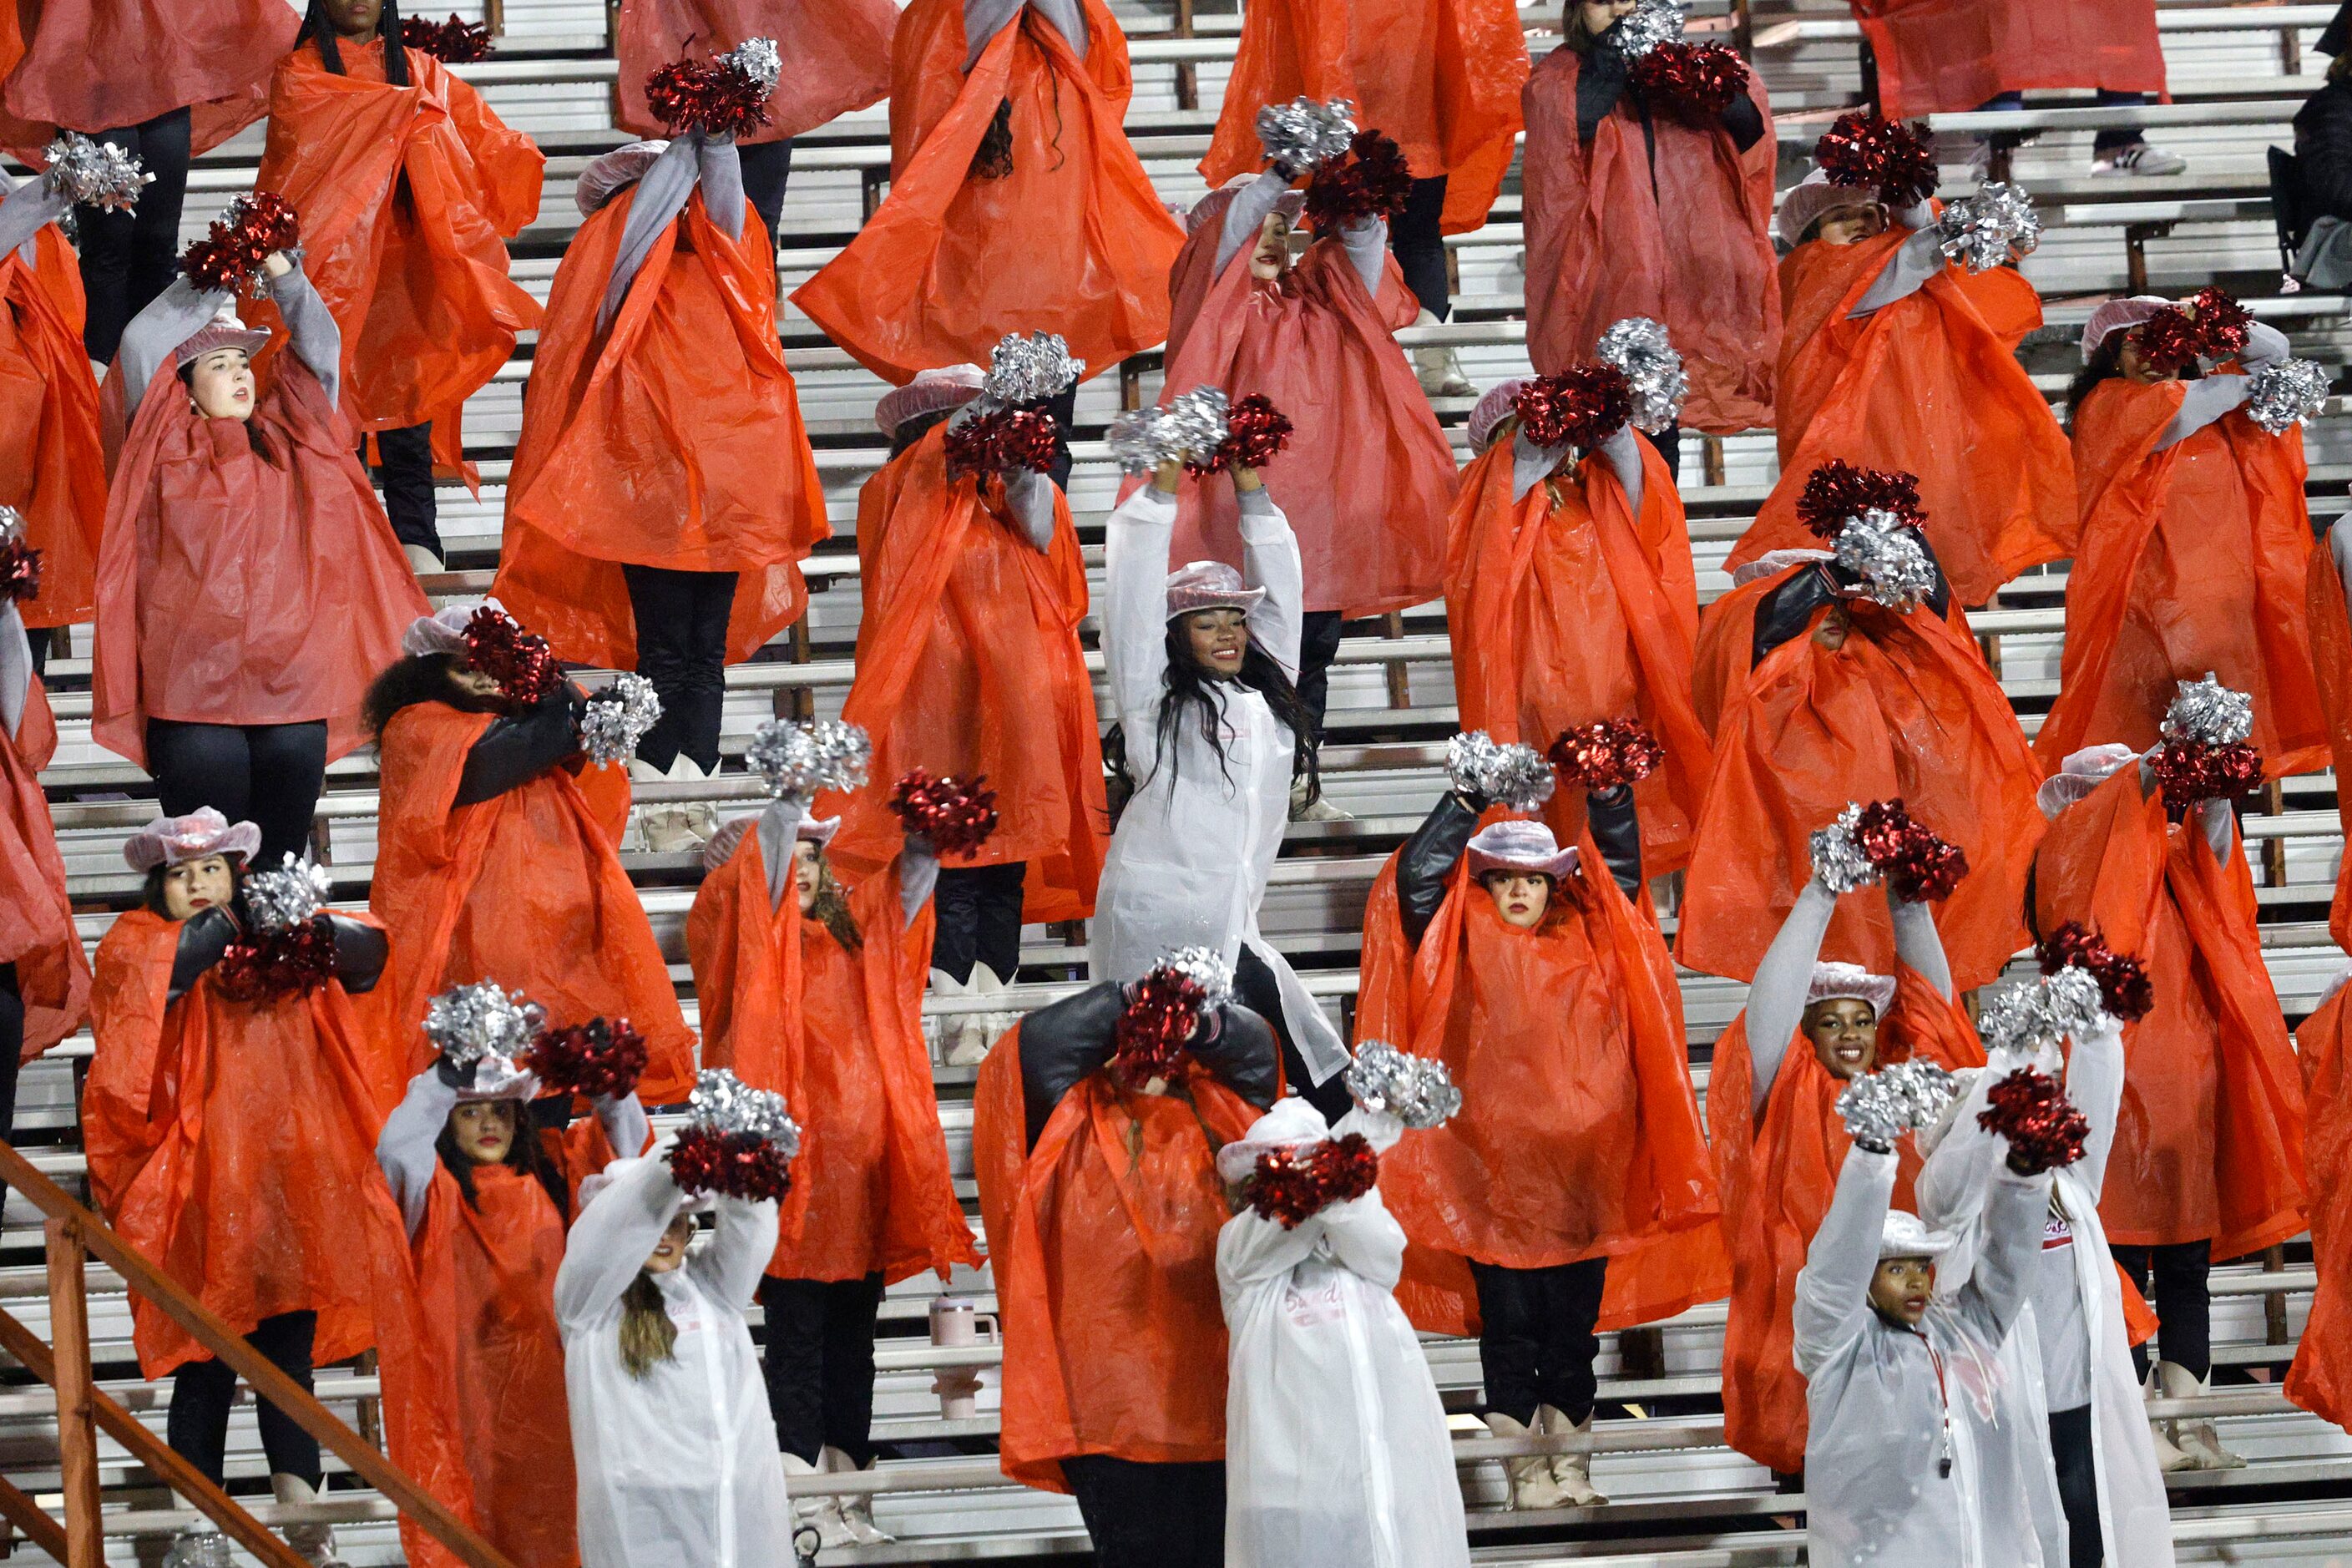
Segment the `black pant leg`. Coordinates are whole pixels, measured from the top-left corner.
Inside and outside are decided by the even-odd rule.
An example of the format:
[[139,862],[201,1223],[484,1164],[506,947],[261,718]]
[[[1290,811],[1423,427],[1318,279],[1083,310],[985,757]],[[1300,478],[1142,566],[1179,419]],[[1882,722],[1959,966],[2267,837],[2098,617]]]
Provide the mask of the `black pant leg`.
[[1314,1084],[1285,1017],[1278,985],[1271,968],[1244,946],[1235,965],[1234,990],[1236,999],[1265,1020],[1276,1034],[1280,1047],[1286,1085],[1334,1122],[1353,1106],[1344,1082],[1344,1073],[1336,1073],[1321,1085]]
[[1053,482],[1066,492],[1073,462],[1069,443],[1074,423],[1077,387],[1074,384],[1045,403],[1045,408],[1055,419],[1058,428],[1056,453],[1050,474]]
[[140,127],[139,152],[150,181],[141,192],[134,215],[134,246],[129,274],[129,314],[134,316],[159,295],[178,274],[179,234],[192,156],[192,110],[184,106],[146,121]]
[[662,717],[640,742],[636,755],[650,765],[666,772],[681,752],[709,773],[716,767],[724,696],[725,637],[736,584],[736,574],[685,572],[628,563],[623,569],[635,618],[637,650],[636,669],[655,686],[663,704]]
[[2069,1527],[2069,1568],[2102,1568],[2103,1549],[2093,1447],[2093,1408],[2087,1405],[2049,1413],[2048,1423],[2058,1488]]
[[1170,1468],[1186,1472],[1181,1478],[1185,1495],[1182,1515],[1188,1527],[1191,1568],[1223,1568],[1227,1478],[1223,1464],[1192,1464]]
[[1413,180],[1405,208],[1391,226],[1390,243],[1405,281],[1423,307],[1442,321],[1450,316],[1450,284],[1441,223],[1447,185],[1445,175]]
[[741,182],[746,195],[768,232],[772,251],[780,244],[781,213],[792,164],[793,142],[788,139],[776,142],[738,146]]
[[960,984],[969,983],[976,963],[986,963],[1000,980],[1010,982],[1018,967],[1025,876],[1025,861],[990,866],[941,868],[934,897],[936,919],[932,964]]
[[429,421],[414,426],[377,432],[376,442],[381,460],[373,474],[382,489],[385,510],[396,537],[403,545],[422,545],[446,564],[446,553],[437,529],[437,507],[431,451],[432,425]]
[[1531,1424],[1541,1397],[1540,1374],[1543,1332],[1541,1320],[1544,1292],[1539,1271],[1511,1268],[1471,1259],[1468,1265],[1476,1290],[1482,1327],[1479,1340],[1486,1409],[1525,1425]]
[[[2137,128],[2099,131],[2095,137],[2094,149],[2095,156],[2103,156],[2144,141],[2144,133]],[[2146,94],[2138,91],[2121,91],[2099,89],[2095,101],[2099,107],[2141,105],[2147,101]]]
[[251,814],[263,837],[257,865],[266,869],[279,867],[285,855],[306,852],[319,797],[322,793],[327,745],[327,725],[322,721],[250,727],[246,731],[251,774]]
[[679,746],[708,774],[719,768],[725,696],[725,676],[729,628],[740,578],[733,573],[697,573],[694,631],[689,651],[692,660],[688,687],[690,707]]
[[1664,431],[1654,434],[1644,433],[1646,437],[1660,455],[1669,470],[1679,478],[1683,429],[1678,424],[1669,426]]
[[167,1446],[217,1485],[224,1480],[226,1429],[236,1382],[236,1373],[224,1363],[210,1358],[184,1363],[174,1371],[166,1419]]
[[209,805],[233,822],[251,818],[253,798],[252,770],[246,731],[236,726],[150,719],[146,726],[147,766],[157,784],[161,814],[172,816],[184,816]]
[[45,675],[47,660],[53,639],[53,627],[26,628],[26,636],[35,675]]
[[1299,668],[1296,689],[1320,738],[1328,700],[1328,671],[1342,641],[1343,619],[1339,611],[1315,611],[1303,614]]
[[2210,1240],[2155,1247],[2149,1249],[2154,1284],[2154,1300],[2159,1322],[2158,1343],[2162,1359],[2179,1365],[2201,1381],[2210,1372],[2210,1313],[2209,1282],[2211,1262]]
[[1092,1541],[1097,1568],[1213,1568],[1222,1563],[1224,1500],[1223,1464],[1152,1464],[1091,1454],[1064,1460],[1061,1466]]
[[1561,1411],[1573,1423],[1580,1423],[1591,1415],[1598,1384],[1594,1366],[1600,1345],[1595,1331],[1605,1285],[1607,1258],[1596,1258],[1538,1271],[1544,1297],[1539,1330],[1542,1346],[1538,1377],[1539,1401]]
[[824,1288],[824,1342],[822,1383],[823,1425],[825,1444],[842,1451],[861,1469],[875,1458],[871,1433],[876,1374],[875,1354],[878,1310],[884,1292],[883,1276],[877,1272],[860,1279],[829,1282]]
[[824,1370],[824,1287],[817,1282],[770,1277],[762,1278],[757,1295],[765,1315],[762,1363],[772,1411],[782,1449],[814,1467],[824,1445],[823,1394]]
[[[2112,1258],[2145,1300],[2148,1297],[2150,1286],[2150,1248],[2111,1243],[2109,1248]],[[2146,1342],[2132,1346],[2132,1355],[2137,1376],[2144,1383],[2150,1369],[2150,1357]]]
[[[275,1405],[262,1399],[257,1402],[257,1418],[263,1447],[272,1473],[297,1476],[315,1489],[323,1479],[319,1441]],[[307,1392],[313,1387],[312,1354],[317,1320],[315,1312],[307,1310],[273,1316],[257,1324],[250,1339],[256,1349]]]

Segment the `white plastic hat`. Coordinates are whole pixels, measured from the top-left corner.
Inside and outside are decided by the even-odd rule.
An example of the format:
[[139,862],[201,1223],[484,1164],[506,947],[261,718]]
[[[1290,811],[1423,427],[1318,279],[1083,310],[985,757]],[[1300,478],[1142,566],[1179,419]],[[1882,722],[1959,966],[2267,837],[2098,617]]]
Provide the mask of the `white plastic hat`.
[[1808,988],[1806,1006],[1828,1000],[1853,999],[1864,1001],[1872,1006],[1874,1014],[1883,1018],[1893,1004],[1898,984],[1894,977],[1875,974],[1856,964],[1841,962],[1822,962],[1815,964]]
[[874,417],[876,425],[887,436],[894,436],[900,426],[910,418],[960,407],[980,395],[986,378],[982,367],[970,363],[919,371],[911,381],[885,394],[877,403]]
[[156,818],[124,843],[123,858],[133,869],[143,872],[216,855],[240,857],[249,861],[260,847],[260,829],[249,820],[232,824],[216,809],[206,805],[183,816]]
[[583,216],[593,216],[622,190],[639,180],[669,146],[666,140],[646,140],[628,142],[593,160],[579,177],[575,185],[575,202]]
[[1879,1259],[1907,1258],[1938,1258],[1953,1247],[1956,1238],[1948,1232],[1930,1229],[1915,1213],[1891,1208],[1885,1216],[1878,1253]]
[[1513,870],[1550,876],[1557,880],[1570,875],[1577,867],[1579,856],[1576,847],[1560,847],[1549,827],[1538,820],[1507,819],[1488,825],[1468,841],[1466,851],[1469,875],[1475,879],[1491,870]]
[[1509,378],[1488,389],[1479,399],[1468,417],[1466,428],[1474,452],[1486,448],[1495,427],[1515,412],[1515,397],[1527,384],[1527,378]]
[[2043,781],[2037,790],[2036,802],[2046,819],[2054,819],[2068,807],[2088,796],[2117,771],[2139,759],[2140,753],[2126,744],[2113,742],[2081,749],[2065,757],[2060,773]]
[[1170,618],[1215,608],[1238,608],[1247,612],[1265,597],[1265,590],[1247,587],[1237,569],[1224,562],[1195,561],[1169,574],[1166,581],[1166,615]]
[[486,607],[503,614],[503,605],[495,598],[453,601],[432,615],[416,618],[403,633],[401,647],[404,655],[410,657],[466,652],[465,629],[478,609]]

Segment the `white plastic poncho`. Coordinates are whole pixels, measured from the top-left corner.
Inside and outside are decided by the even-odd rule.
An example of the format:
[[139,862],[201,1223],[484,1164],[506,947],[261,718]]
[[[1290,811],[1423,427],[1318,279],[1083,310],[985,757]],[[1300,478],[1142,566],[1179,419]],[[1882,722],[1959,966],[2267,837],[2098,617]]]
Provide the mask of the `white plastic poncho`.
[[[1808,1559],[1814,1568],[2064,1568],[2044,1556],[2035,1521],[2032,1489],[2050,1467],[2047,1429],[2020,1421],[1999,1348],[2021,1313],[2040,1250],[2050,1182],[1999,1170],[1986,1196],[1979,1252],[1968,1283],[1948,1293],[1940,1285],[1917,1331],[1888,1323],[1867,1300],[1897,1169],[1897,1156],[1855,1146],[1848,1153],[1833,1196],[1796,1284],[1795,1363],[1808,1379]],[[1951,1467],[1941,1475],[1948,1416]]]
[[[2039,1063],[2045,1070],[2063,1071],[2069,1097],[2090,1122],[2083,1160],[2053,1173],[2053,1195],[2072,1233],[2071,1258],[2085,1342],[2074,1352],[2087,1358],[2093,1413],[2092,1440],[2102,1535],[2108,1563],[2170,1568],[2175,1560],[2167,1496],[2133,1367],[2117,1276],[2096,1207],[2115,1134],[2126,1072],[2119,1027],[2102,1030],[2074,1043],[2068,1064]],[[1916,1195],[1923,1220],[1958,1237],[1961,1242],[1940,1273],[1964,1268],[1980,1243],[1985,1197],[2007,1154],[2004,1142],[1977,1125],[1990,1086],[2018,1063],[1996,1060],[1979,1074],[1975,1087],[1958,1102],[1950,1131],[1927,1157],[1918,1178]],[[2044,1330],[2029,1304],[2008,1348],[2039,1363],[2049,1352],[2039,1338]],[[2065,1560],[2063,1549],[2045,1549],[2053,1563]],[[2059,1509],[2052,1477],[2050,1509]]]
[[[1237,685],[1223,686],[1225,756],[1221,762],[1190,715],[1172,738],[1171,756],[1154,766],[1166,659],[1166,584],[1176,502],[1146,485],[1118,508],[1108,520],[1103,637],[1110,686],[1136,786],[1108,847],[1091,929],[1090,973],[1095,981],[1135,981],[1175,948],[1206,945],[1234,963],[1244,946],[1265,963],[1278,983],[1287,1030],[1318,1085],[1346,1067],[1349,1055],[1332,1025],[1289,965],[1258,931],[1259,910],[1286,829],[1295,741],[1259,693]],[[1281,510],[1262,490],[1240,498],[1245,580],[1266,594],[1247,614],[1250,637],[1292,677],[1298,669],[1304,575],[1297,542]]]
[[672,1219],[689,1201],[670,1176],[663,1145],[654,1155],[609,1166],[610,1183],[587,1205],[572,1226],[555,1287],[555,1306],[564,1342],[583,1568],[642,1568],[677,1563],[701,1568],[793,1568],[793,1519],[762,1373],[744,1316],[778,1236],[776,1205],[719,1198],[716,1233],[677,1270],[653,1277],[677,1331],[674,1357],[635,1379],[624,1368],[617,1342],[623,1296]]
[[[1245,1208],[1223,1226],[1218,1241],[1218,1277],[1230,1342],[1227,1416],[1225,1568],[1468,1568],[1465,1517],[1443,1405],[1416,1336],[1392,1293],[1401,1271],[1406,1239],[1376,1190],[1359,1199],[1332,1204],[1292,1230]],[[1326,1136],[1321,1114],[1293,1096],[1259,1121],[1251,1139]],[[1363,1131],[1377,1143],[1394,1142],[1396,1122],[1355,1112],[1330,1132]]]

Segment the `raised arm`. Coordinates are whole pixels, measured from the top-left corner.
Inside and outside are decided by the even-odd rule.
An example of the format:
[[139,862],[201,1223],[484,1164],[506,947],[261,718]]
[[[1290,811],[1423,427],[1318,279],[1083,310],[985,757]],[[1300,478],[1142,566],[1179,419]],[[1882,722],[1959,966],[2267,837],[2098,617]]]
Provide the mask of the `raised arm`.
[[2328,550],[2347,603],[2347,616],[2352,616],[2352,530],[2346,529],[2340,517],[2338,522],[2330,528],[2327,536]]
[[480,803],[530,783],[580,750],[578,722],[585,700],[568,681],[525,714],[497,719],[467,752],[455,795],[455,805],[463,805]]
[[18,606],[14,600],[0,599],[0,729],[11,743],[17,737],[30,698],[34,669],[29,643]]
[[1100,633],[1116,712],[1133,745],[1143,745],[1154,731],[1153,720],[1163,691],[1166,665],[1167,584],[1170,543],[1176,516],[1175,479],[1171,465],[1151,484],[1139,489],[1110,514],[1106,526],[1106,585]]
[[1640,820],[1632,786],[1621,784],[1604,792],[1587,793],[1587,826],[1613,879],[1629,900],[1638,900],[1643,883]]
[[1401,922],[1408,947],[1416,950],[1445,897],[1451,877],[1476,827],[1485,805],[1454,790],[1447,792],[1402,847],[1398,858],[1396,886]]
[[[594,326],[600,335],[608,329],[626,299],[635,276],[659,237],[684,209],[700,176],[701,147],[698,135],[691,133],[674,139],[635,184]],[[739,171],[738,208],[741,205]]]
[[1244,549],[1244,574],[1250,585],[1265,589],[1267,595],[1249,613],[1249,635],[1295,679],[1297,674],[1303,622],[1303,565],[1297,540],[1285,515],[1253,473],[1243,471],[1234,475]]
[[433,1181],[438,1166],[436,1142],[458,1100],[457,1088],[444,1079],[438,1059],[411,1079],[404,1098],[386,1119],[376,1147],[376,1160],[401,1206],[409,1237],[414,1237],[425,1220]]
[[1760,1114],[1768,1101],[1789,1045],[1801,1023],[1815,963],[1835,909],[1836,897],[1816,879],[1807,883],[1758,967],[1746,1004],[1748,1045],[1753,1067],[1751,1113]]
[[698,173],[707,215],[712,223],[730,238],[740,241],[746,200],[741,177],[739,152],[731,133],[698,133]]
[[1254,182],[1234,193],[1223,214],[1213,276],[1220,276],[1237,255],[1255,247],[1266,218],[1290,186],[1292,174],[1277,166],[1262,172]]
[[2197,808],[2199,822],[2205,841],[2218,863],[2225,865],[2236,849],[2236,819],[2232,803],[2227,799],[2212,799],[2200,803]]
[[2023,1176],[2009,1168],[2005,1155],[1993,1173],[1985,1205],[1979,1256],[1957,1303],[1992,1343],[2005,1339],[2031,1296],[2033,1275],[2042,1246],[2051,1178],[2047,1173]]
[[1796,1280],[1793,1317],[1795,1363],[1808,1377],[1828,1362],[1865,1324],[1871,1311],[1867,1293],[1877,1267],[1879,1247],[1895,1185],[1899,1157],[1856,1145],[1850,1148],[1839,1174],[1832,1203],[1808,1248],[1807,1259]]
[[687,1267],[717,1298],[740,1310],[750,1306],[764,1269],[777,1246],[779,1207],[773,1201],[752,1202],[723,1195],[718,1199],[714,1235],[690,1258]]
[[1528,492],[1552,474],[1571,448],[1565,446],[1548,447],[1536,445],[1522,427],[1513,433],[1513,500],[1515,504],[1525,498]]
[[1329,1205],[1316,1216],[1335,1257],[1345,1268],[1382,1289],[1393,1289],[1401,1278],[1406,1239],[1401,1226],[1388,1211],[1377,1188],[1360,1197]]
[[1216,1250],[1217,1277],[1229,1321],[1242,1292],[1270,1280],[1280,1279],[1312,1257],[1323,1233],[1318,1215],[1289,1229],[1244,1205],[1220,1230]]
[[1916,292],[1942,272],[1948,263],[1941,249],[1932,208],[1924,201],[1895,216],[1894,222],[1914,231],[1890,258],[1874,284],[1850,311],[1848,319],[1861,319]]
[[1385,269],[1388,251],[1389,226],[1384,218],[1367,216],[1351,221],[1342,228],[1339,238],[1360,279],[1368,294],[1377,299]]
[[[991,41],[1006,26],[1017,20],[1024,7],[1024,0],[964,0],[963,13],[969,50],[963,68],[968,73]],[[1059,32],[1081,61],[1087,57],[1090,35],[1079,0],[1026,0],[1045,21]]]
[[273,300],[287,324],[293,352],[322,386],[331,404],[339,398],[341,339],[340,328],[296,258],[273,257],[270,260],[286,265],[283,273],[269,267],[268,287]]
[[338,983],[348,995],[361,995],[373,990],[383,973],[389,958],[389,938],[384,929],[373,923],[331,912],[328,917],[334,940],[334,967]]
[[2164,450],[2215,422],[2243,404],[2250,391],[2250,376],[2291,356],[2291,344],[2281,332],[2258,321],[2250,324],[2248,346],[2237,356],[2243,374],[2212,374],[2188,384],[2179,408],[2159,439],[2157,449]]
[[134,418],[157,373],[173,361],[178,346],[210,321],[218,308],[234,301],[226,291],[200,291],[184,275],[174,279],[127,324],[120,342],[115,372],[124,385],[127,419]]
[[1945,950],[1929,907],[1900,898],[1890,887],[1887,895],[1898,958],[1928,983],[1948,1002],[1956,995]]
[[904,928],[910,928],[934,892],[940,870],[940,861],[929,839],[919,835],[906,835],[898,865]]
[[573,1221],[555,1284],[554,1300],[560,1324],[567,1334],[589,1328],[613,1310],[686,1201],[667,1166],[665,1149],[633,1163],[613,1167],[617,1173]]
[[18,250],[28,267],[36,264],[37,253],[32,244],[40,228],[63,217],[71,208],[70,200],[62,190],[53,192],[40,180],[29,180],[7,191],[7,175],[0,175],[0,258]]
[[635,1090],[620,1097],[598,1096],[591,1103],[610,1148],[617,1158],[632,1158],[644,1152],[653,1139],[649,1119]]
[[1026,540],[1041,553],[1050,553],[1056,521],[1054,501],[1056,488],[1049,475],[1026,468],[1015,472],[1006,482],[1007,501]]
[[2089,1127],[2083,1157],[2074,1171],[2092,1193],[2101,1193],[2114,1142],[2126,1077],[2120,1023],[2075,1040],[2065,1068],[2065,1085],[2068,1098],[2084,1116]]
[[1620,426],[1600,446],[1600,454],[1615,473],[1626,495],[1630,512],[1637,521],[1641,515],[1644,496],[1644,472],[1642,447],[1643,439],[1630,422]]

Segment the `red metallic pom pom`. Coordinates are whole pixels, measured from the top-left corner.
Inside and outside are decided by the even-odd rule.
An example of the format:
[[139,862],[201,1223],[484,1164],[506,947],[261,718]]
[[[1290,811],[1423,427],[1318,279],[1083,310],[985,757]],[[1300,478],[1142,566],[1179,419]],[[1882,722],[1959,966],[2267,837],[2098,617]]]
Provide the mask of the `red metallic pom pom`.
[[403,19],[402,42],[407,47],[429,55],[445,63],[464,63],[486,59],[491,52],[491,32],[485,24],[467,23],[453,13],[446,22],[437,23],[419,16]]
[[1905,471],[1864,468],[1842,459],[1832,459],[1813,468],[1797,503],[1797,515],[1811,533],[1823,540],[1835,540],[1850,519],[1870,510],[1888,511],[1913,527],[1923,527],[1927,517],[1921,504],[1916,477]]
[[2150,764],[2162,789],[2167,808],[2181,811],[2208,800],[2233,800],[2252,793],[2263,780],[2263,763],[2259,750],[2245,742],[2219,744],[2177,740],[2167,742]]
[[1309,224],[1319,232],[1332,233],[1358,219],[1370,216],[1392,219],[1402,213],[1411,193],[1412,174],[1398,142],[1375,130],[1357,132],[1347,155],[1321,165],[1313,175],[1305,195],[1304,213]]
[[2079,922],[2067,921],[2036,945],[2042,973],[2048,977],[2069,966],[2084,969],[2097,981],[2103,995],[2102,1005],[2108,1014],[2125,1023],[2137,1022],[2153,1008],[2153,989],[2145,966],[2137,958],[2114,951],[2101,937]]
[[499,680],[502,703],[518,711],[531,708],[559,687],[563,678],[560,665],[543,637],[523,631],[513,618],[485,605],[475,611],[465,628],[468,667]]
[[299,242],[299,220],[293,209],[274,193],[257,190],[233,199],[222,218],[214,221],[205,237],[192,243],[182,255],[180,268],[197,289],[257,295],[264,289],[264,261],[269,254],[292,248]]
[[40,587],[42,553],[19,536],[0,546],[0,596],[20,604],[36,597]]
[[1287,447],[1294,431],[1293,424],[1263,394],[1251,394],[1233,403],[1227,414],[1228,434],[1205,463],[1187,461],[1186,469],[1199,476],[1242,468],[1261,469]]
[[2178,307],[2166,306],[2132,331],[2143,356],[2158,371],[2178,371],[2194,364],[2206,348],[2206,336],[2199,323]]
[[2217,285],[2208,285],[2189,301],[2195,330],[2200,339],[2203,357],[2218,361],[2232,358],[2246,347],[2253,317],[2235,298]]
[[1979,1113],[1979,1125],[2008,1139],[2012,1164],[2029,1174],[2070,1165],[2082,1158],[2089,1129],[2087,1119],[2067,1098],[2053,1078],[2031,1068],[2018,1068],[1988,1090],[1988,1109]]
[[1531,378],[1514,395],[1513,405],[1522,430],[1535,446],[1548,449],[1570,445],[1588,451],[1596,447],[1629,422],[1633,410],[1631,386],[1622,372],[1614,366],[1591,362],[1573,365],[1557,374]]
[[1900,798],[1868,804],[1864,809],[1853,835],[1856,847],[1883,873],[1891,891],[1910,903],[1948,900],[1969,870],[1965,853],[1909,816]]
[[1671,41],[1658,45],[1633,62],[1628,81],[1648,106],[1670,110],[1690,120],[1712,121],[1749,90],[1749,69],[1736,50],[1723,45]]
[[688,1124],[678,1132],[667,1159],[676,1184],[688,1193],[709,1193],[753,1201],[782,1200],[791,1187],[790,1161],[778,1145],[751,1132],[720,1132],[705,1125]]
[[771,123],[768,101],[772,89],[737,69],[712,60],[684,59],[665,65],[649,73],[645,89],[649,110],[675,132],[698,129],[712,133],[745,134]]
[[1153,969],[1128,988],[1128,1003],[1116,1026],[1114,1054],[1107,1068],[1117,1086],[1129,1092],[1140,1090],[1154,1079],[1171,1080],[1198,1026],[1208,998],[1201,984],[1174,969]]
[[973,854],[996,830],[1001,820],[995,807],[996,793],[984,787],[984,773],[966,783],[954,775],[935,777],[919,766],[900,777],[889,803],[908,833],[926,836],[940,857]]
[[334,974],[335,945],[331,922],[322,914],[310,921],[276,931],[231,942],[210,973],[215,988],[229,999],[245,1003],[304,994],[326,984]]
[[625,1018],[612,1024],[600,1016],[583,1024],[543,1031],[529,1048],[523,1064],[537,1075],[544,1086],[592,1098],[621,1098],[634,1091],[648,1063],[648,1045]]
[[1546,757],[1563,783],[1595,794],[1647,779],[1664,760],[1664,749],[1653,734],[1637,721],[1599,721],[1563,731],[1549,747]]
[[1833,184],[1854,187],[1876,186],[1884,203],[1901,209],[1926,199],[1937,188],[1937,168],[1927,142],[1906,125],[1859,109],[1840,116],[1817,144],[1815,159]]
[[973,416],[950,428],[944,439],[950,478],[971,474],[1008,474],[1024,468],[1037,472],[1051,471],[1056,453],[1058,424],[1052,415],[1034,409],[1000,409]]
[[1362,1134],[1351,1133],[1337,1140],[1307,1146],[1303,1152],[1286,1148],[1271,1150],[1259,1155],[1246,1190],[1251,1208],[1262,1217],[1276,1221],[1291,1229],[1331,1204],[1360,1197],[1376,1187],[1379,1170],[1379,1156]]

